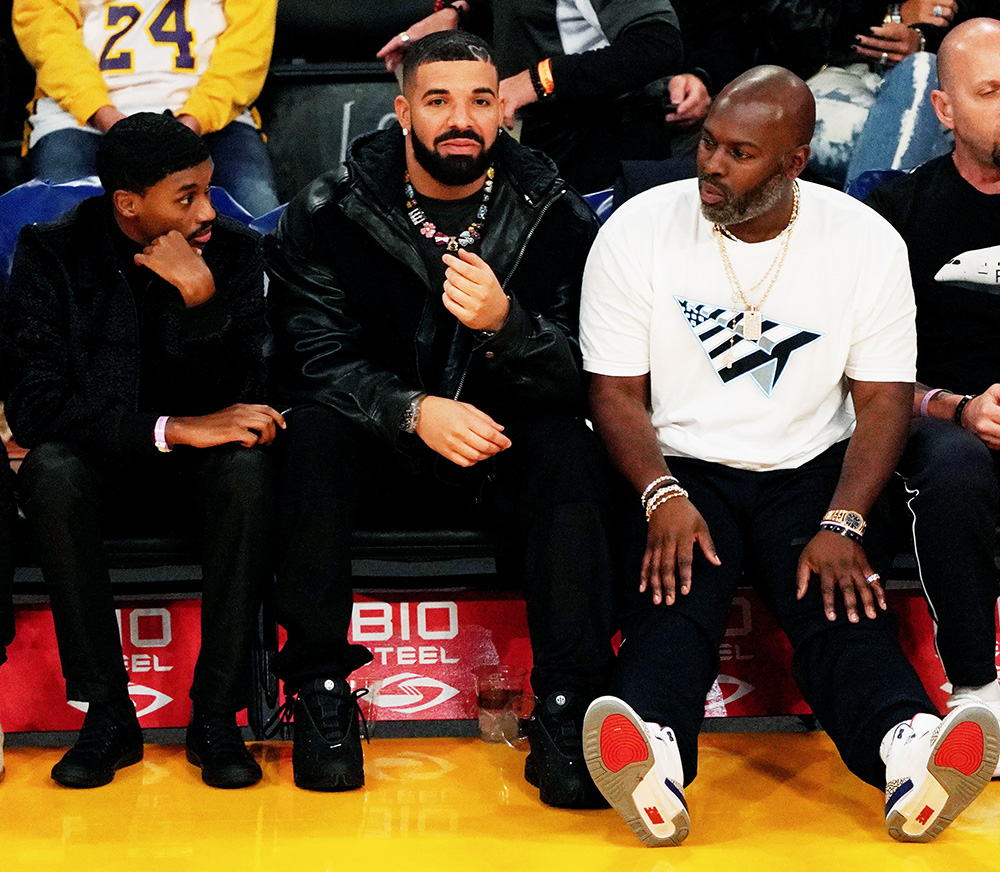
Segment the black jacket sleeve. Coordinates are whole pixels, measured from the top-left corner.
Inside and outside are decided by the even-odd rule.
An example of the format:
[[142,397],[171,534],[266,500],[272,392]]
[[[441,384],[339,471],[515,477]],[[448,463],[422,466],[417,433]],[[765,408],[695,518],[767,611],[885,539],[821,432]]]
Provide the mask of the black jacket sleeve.
[[684,53],[680,32],[677,28],[662,22],[641,22],[627,28],[619,38],[606,47],[578,54],[551,57],[551,65],[555,96],[559,99],[577,100],[615,97],[643,87],[658,79],[681,72]]
[[318,211],[309,204],[328,201],[329,181],[325,176],[301,193],[288,205],[273,235],[265,239],[265,264],[269,275],[268,312],[274,339],[274,351],[271,360],[275,392],[282,405],[327,404],[389,444],[394,443],[400,433],[399,426],[405,409],[418,392],[394,374],[372,363],[364,353],[361,324],[330,261],[322,252],[322,236],[316,224],[322,221],[322,206]]
[[3,325],[4,356],[9,387],[5,409],[14,437],[26,449],[44,441],[61,440],[83,444],[105,453],[147,453],[155,451],[153,436],[156,415],[135,412],[136,386],[124,373],[118,373],[121,391],[102,389],[85,376],[79,377],[68,314],[68,275],[41,240],[35,225],[22,229],[14,257]]

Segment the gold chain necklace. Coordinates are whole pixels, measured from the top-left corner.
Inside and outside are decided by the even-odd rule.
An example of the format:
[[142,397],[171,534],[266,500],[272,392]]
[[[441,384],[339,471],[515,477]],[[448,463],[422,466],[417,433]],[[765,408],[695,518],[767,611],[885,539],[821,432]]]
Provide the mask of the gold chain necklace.
[[[760,340],[762,333],[762,316],[760,310],[775,284],[783,266],[788,251],[791,235],[798,215],[799,205],[799,188],[797,182],[793,182],[793,202],[789,222],[781,233],[784,237],[781,247],[759,281],[744,292],[741,286],[725,246],[725,237],[735,239],[723,225],[713,223],[713,229],[726,275],[733,290],[732,297],[734,304],[742,303],[748,310],[739,314],[743,338],[752,341]],[[732,366],[732,348],[735,342],[735,334],[730,341],[730,348],[726,354],[726,367]],[[766,287],[760,299],[755,302],[749,300],[766,282]]]

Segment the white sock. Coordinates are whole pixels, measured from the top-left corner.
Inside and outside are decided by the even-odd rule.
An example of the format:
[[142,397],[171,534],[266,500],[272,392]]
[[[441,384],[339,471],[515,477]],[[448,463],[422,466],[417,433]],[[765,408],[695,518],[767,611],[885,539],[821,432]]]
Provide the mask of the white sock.
[[979,687],[965,686],[954,686],[952,690],[952,696],[970,696],[980,700],[985,703],[989,703],[1000,704],[1000,684],[995,680],[987,684]]

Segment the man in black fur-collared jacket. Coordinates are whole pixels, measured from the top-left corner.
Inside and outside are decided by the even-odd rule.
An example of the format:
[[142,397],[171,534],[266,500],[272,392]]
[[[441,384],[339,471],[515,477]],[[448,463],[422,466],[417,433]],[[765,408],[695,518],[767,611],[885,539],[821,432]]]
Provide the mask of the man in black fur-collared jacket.
[[398,127],[355,142],[345,181],[323,175],[292,201],[264,252],[271,280],[268,303],[277,352],[271,364],[281,405],[292,406],[280,446],[278,616],[289,634],[276,671],[295,696],[293,763],[296,784],[314,790],[352,790],[364,782],[357,713],[346,677],[373,657],[365,647],[347,642],[352,608],[350,537],[356,525],[460,525],[498,519],[506,554],[525,590],[534,663],[531,680],[537,698],[526,775],[551,805],[581,807],[602,802],[584,766],[580,729],[587,702],[601,693],[610,662],[611,593],[603,457],[584,419],[584,391],[577,338],[580,280],[597,221],[580,197],[559,178],[551,161],[498,133],[502,112],[497,72],[485,42],[468,34],[446,31],[417,41],[404,58],[404,96],[397,98]]
[[8,387],[5,412],[16,440],[29,451],[20,471],[20,492],[35,554],[48,585],[68,698],[90,703],[78,741],[53,768],[52,777],[66,787],[94,787],[109,782],[117,769],[142,759],[142,734],[130,696],[102,540],[104,529],[159,535],[193,526],[204,531],[202,642],[191,691],[193,710],[186,754],[213,787],[242,787],[260,780],[261,770],[243,743],[234,715],[247,704],[249,650],[268,558],[271,503],[269,459],[264,449],[284,419],[263,403],[265,319],[259,238],[241,225],[216,216],[208,197],[213,165],[201,138],[172,118],[142,112],[119,122],[102,140],[97,163],[105,195],[87,200],[58,221],[24,228],[15,254],[3,327],[4,372]]

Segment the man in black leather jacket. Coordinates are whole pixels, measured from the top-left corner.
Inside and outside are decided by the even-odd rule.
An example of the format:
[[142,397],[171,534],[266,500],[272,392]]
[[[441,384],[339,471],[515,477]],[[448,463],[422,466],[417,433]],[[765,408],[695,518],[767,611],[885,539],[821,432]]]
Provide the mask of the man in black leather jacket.
[[323,175],[292,200],[264,253],[270,277],[269,313],[276,344],[272,367],[281,404],[291,407],[281,445],[277,609],[289,639],[278,657],[277,672],[296,699],[293,760],[296,785],[315,790],[348,790],[364,784],[358,718],[346,677],[373,657],[367,649],[346,640],[352,612],[350,533],[359,524],[450,525],[497,521],[506,555],[524,584],[534,659],[532,685],[538,699],[526,775],[551,805],[581,807],[602,803],[586,772],[579,733],[586,704],[601,691],[610,661],[611,585],[604,499],[604,459],[583,419],[584,392],[577,338],[579,293],[584,261],[598,226],[586,203],[559,178],[551,161],[498,133],[503,107],[489,47],[476,36],[451,31],[431,35],[411,46],[404,61],[404,93],[395,106],[402,127],[361,138],[352,148],[346,181]]

